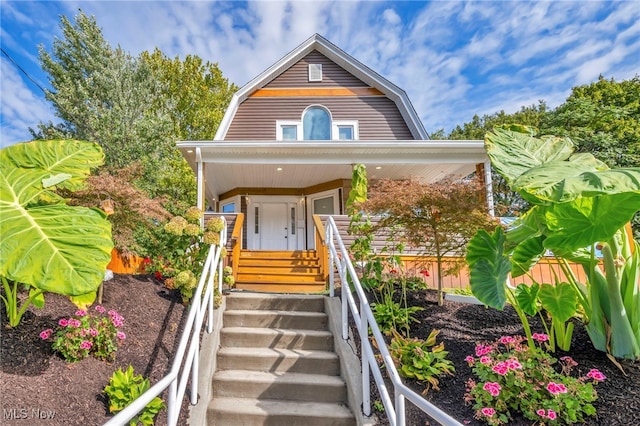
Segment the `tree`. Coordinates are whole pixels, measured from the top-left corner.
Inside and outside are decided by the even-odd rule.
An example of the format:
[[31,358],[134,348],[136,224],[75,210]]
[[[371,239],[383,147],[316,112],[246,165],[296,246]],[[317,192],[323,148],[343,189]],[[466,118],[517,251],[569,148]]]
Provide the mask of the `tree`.
[[53,105],[57,116],[64,121],[59,125],[43,124],[38,125],[39,132],[31,131],[39,139],[65,136],[97,142],[104,150],[106,166],[116,168],[124,167],[153,152],[165,157],[174,148],[170,130],[171,122],[166,110],[153,108],[149,100],[161,97],[163,90],[162,83],[156,78],[145,62],[132,57],[120,48],[112,49],[103,36],[94,17],[90,17],[81,12],[76,16],[73,25],[65,16],[61,18],[62,39],[54,39],[52,55],[39,46],[39,57],[42,68],[47,73],[53,90],[46,92],[45,96]]
[[442,262],[444,257],[448,255],[460,256],[461,260],[467,243],[479,229],[494,229],[497,222],[489,216],[482,201],[484,188],[480,180],[459,180],[448,178],[436,183],[425,184],[413,179],[396,181],[382,180],[372,188],[368,200],[362,205],[367,213],[382,216],[378,225],[391,232],[399,232],[411,246],[420,249],[422,253],[435,256],[437,263],[437,280],[440,304],[442,301],[442,276],[451,271],[443,271]]
[[601,75],[596,83],[574,87],[566,102],[548,114],[542,121],[540,126],[542,134],[554,134],[570,137],[576,145],[576,152],[588,152],[611,167],[636,167],[640,165],[640,77],[636,76],[629,80],[617,82],[613,79],[607,80]]
[[32,130],[34,137],[41,139],[69,137],[94,141],[101,145],[105,153],[105,165],[109,170],[119,169],[139,162],[143,172],[135,181],[135,185],[153,198],[164,197],[173,201],[168,207],[174,215],[196,203],[196,188],[194,173],[175,145],[175,141],[181,139],[212,139],[236,86],[228,83],[217,66],[190,55],[182,62],[179,58],[169,59],[158,50],[133,57],[120,48],[113,49],[104,38],[95,18],[87,16],[81,11],[72,23],[65,17],[61,18],[62,38],[54,41],[52,54],[40,47],[40,61],[44,71],[49,74],[52,90],[46,93],[62,123],[41,123],[36,131]]
[[178,56],[171,60],[156,48],[152,53],[146,52],[141,53],[141,59],[146,62],[153,71],[154,75],[163,83],[169,102],[156,105],[160,108],[167,104],[171,106],[169,113],[173,126],[173,133],[181,140],[211,140],[214,136],[232,96],[238,88],[235,84],[229,84],[216,63],[205,62],[199,57],[195,55],[187,55],[183,61]]

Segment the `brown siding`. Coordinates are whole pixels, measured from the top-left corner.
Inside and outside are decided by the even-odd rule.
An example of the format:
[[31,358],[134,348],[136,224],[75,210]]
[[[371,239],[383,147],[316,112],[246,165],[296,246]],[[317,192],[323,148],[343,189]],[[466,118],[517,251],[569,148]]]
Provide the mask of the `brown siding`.
[[[307,87],[368,87],[366,84],[326,57],[317,51],[313,51],[294,65],[270,82],[264,87],[274,88]],[[308,64],[322,64],[323,73],[323,78],[321,82],[308,82]]]
[[250,98],[244,101],[239,107],[224,140],[276,140],[276,120],[300,120],[302,113],[307,106],[314,104],[320,104],[329,109],[334,120],[359,120],[359,140],[409,140],[414,139],[398,109],[393,101],[385,97],[301,97],[299,98]]

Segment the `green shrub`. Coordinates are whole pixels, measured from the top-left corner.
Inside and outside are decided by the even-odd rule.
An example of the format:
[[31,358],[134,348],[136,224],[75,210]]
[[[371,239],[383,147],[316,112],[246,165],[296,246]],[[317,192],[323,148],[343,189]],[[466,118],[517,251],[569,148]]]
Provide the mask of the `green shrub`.
[[[105,387],[103,392],[107,395],[109,403],[109,413],[117,413],[121,411],[150,388],[150,384],[148,379],[144,379],[141,375],[134,375],[133,367],[130,365],[124,373],[122,369],[116,370],[111,377],[109,384]],[[130,426],[135,426],[139,422],[145,425],[154,425],[154,419],[158,412],[165,407],[164,402],[157,396],[135,417],[129,422]]]

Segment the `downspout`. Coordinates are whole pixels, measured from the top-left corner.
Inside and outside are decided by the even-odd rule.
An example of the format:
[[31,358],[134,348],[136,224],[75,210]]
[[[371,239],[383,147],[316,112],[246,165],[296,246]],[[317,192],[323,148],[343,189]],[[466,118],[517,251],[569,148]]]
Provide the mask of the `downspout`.
[[[203,165],[202,159],[201,148],[197,147],[195,152],[196,156],[196,160],[197,168],[196,172],[197,188],[197,207],[202,211],[204,211],[204,202],[203,198],[204,190]],[[204,215],[200,219],[200,224],[203,229],[204,227]]]

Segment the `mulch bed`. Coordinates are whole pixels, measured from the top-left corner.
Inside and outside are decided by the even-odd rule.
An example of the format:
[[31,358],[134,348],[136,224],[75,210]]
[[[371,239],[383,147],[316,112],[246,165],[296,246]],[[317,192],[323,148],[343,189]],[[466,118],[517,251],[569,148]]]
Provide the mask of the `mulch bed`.
[[[524,335],[519,319],[513,309],[508,305],[503,312],[482,306],[445,301],[443,306],[438,306],[435,290],[413,292],[408,295],[408,305],[426,308],[415,315],[419,322],[411,324],[411,336],[426,339],[433,328],[440,330],[437,342],[443,341],[450,360],[455,364],[456,375],[440,377],[440,391],[429,390],[427,399],[462,423],[469,425],[486,425],[474,418],[474,412],[463,400],[466,380],[474,375],[464,359],[468,355],[474,355],[475,344],[483,342],[492,342],[504,335]],[[640,425],[640,363],[626,360],[618,360],[624,369],[624,373],[610,361],[604,353],[594,349],[582,324],[576,322],[570,353],[557,352],[556,356],[569,355],[578,363],[577,372],[584,374],[595,367],[606,375],[607,379],[596,386],[598,398],[594,405],[597,410],[597,418],[589,418],[587,425]],[[438,424],[407,400],[407,425],[413,426]],[[543,326],[534,317],[531,321],[532,332],[544,332]],[[409,380],[407,384],[420,394],[424,390],[424,386]],[[509,424],[516,425],[532,425],[531,421],[521,418]],[[377,413],[380,418],[379,425],[389,424],[383,413]]]
[[[152,384],[168,373],[187,311],[178,298],[169,293],[150,276],[118,275],[105,284],[103,307],[117,310],[125,319],[124,331],[128,336],[117,352],[116,361],[110,364],[91,358],[75,363],[68,363],[52,351],[50,344],[38,338],[41,330],[55,327],[59,318],[71,316],[76,309],[64,296],[48,295],[44,309],[31,308],[17,329],[6,329],[6,316],[2,313],[0,364],[0,425],[101,425],[111,418],[102,391],[114,370],[132,365],[137,373],[149,378]],[[440,379],[440,391],[431,391],[426,395],[429,400],[465,424],[476,425],[484,424],[473,418],[473,410],[462,401],[466,380],[473,375],[463,358],[473,353],[476,342],[495,340],[498,336],[523,334],[520,323],[513,310],[508,307],[502,312],[480,306],[445,301],[444,306],[437,306],[434,290],[411,292],[409,304],[424,307],[416,316],[420,322],[412,325],[411,336],[425,338],[433,328],[441,330],[438,341],[442,340],[456,368],[456,375]],[[640,363],[621,360],[626,376],[602,353],[593,349],[584,328],[577,323],[570,354],[577,361],[582,372],[597,367],[608,379],[597,386],[599,398],[595,404],[599,415],[587,425],[640,425]],[[407,424],[413,426],[435,424],[423,413],[407,401]],[[157,425],[166,425],[166,409],[157,418]],[[408,385],[420,393],[424,387],[409,380]],[[187,424],[187,410],[183,408],[179,424]],[[532,326],[535,333],[544,331],[534,319]],[[388,424],[382,413],[378,413],[380,425]],[[520,419],[513,424],[531,424]]]
[[[91,357],[75,363],[68,363],[51,349],[51,342],[40,340],[39,333],[43,330],[56,327],[59,318],[72,316],[77,308],[65,297],[53,294],[47,294],[44,308],[38,309],[31,307],[17,328],[6,328],[7,320],[3,307],[2,314],[0,365],[0,425],[102,425],[113,416],[108,413],[107,402],[102,392],[114,371],[132,365],[136,374],[140,374],[149,379],[152,385],[168,374],[188,310],[181,304],[180,297],[170,294],[150,276],[116,275],[113,279],[104,284],[103,306],[108,309],[114,309],[124,317],[123,330],[127,336],[118,349],[115,362],[107,363]],[[166,425],[166,408],[156,418],[157,425]],[[182,410],[180,424],[186,424],[187,410]],[[166,391],[162,396],[166,404]]]

